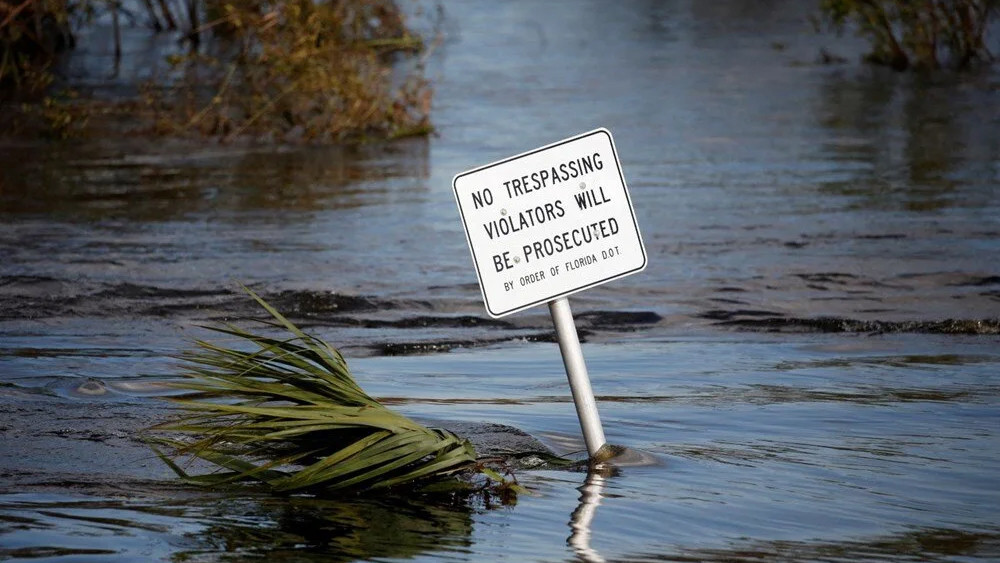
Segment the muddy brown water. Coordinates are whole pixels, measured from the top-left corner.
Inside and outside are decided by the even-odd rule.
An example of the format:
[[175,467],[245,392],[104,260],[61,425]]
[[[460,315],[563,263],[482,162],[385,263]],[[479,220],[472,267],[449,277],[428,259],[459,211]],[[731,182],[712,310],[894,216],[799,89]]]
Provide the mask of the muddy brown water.
[[[0,559],[43,561],[387,560],[986,561],[1000,559],[1000,76],[990,69],[962,76],[897,74],[855,63],[861,44],[812,34],[803,2],[720,2],[446,4],[442,41],[428,61],[438,130],[431,138],[357,147],[238,146],[126,137],[62,143],[5,139],[0,157]],[[535,493],[506,508],[423,499],[274,497],[248,491],[209,492],[182,487],[137,438],[138,430],[168,415],[157,395],[176,369],[173,356],[204,334],[196,325],[258,315],[237,284],[247,283],[296,322],[342,348],[365,389],[408,414],[427,419],[511,425],[560,452],[583,447],[547,311],[541,307],[496,320],[485,314],[450,185],[453,174],[597,127],[614,133],[650,260],[646,271],[571,298],[607,437],[652,459],[603,474],[542,470],[518,474]],[[844,65],[818,64],[820,46],[848,56]],[[96,46],[79,55],[90,66],[107,62]]]

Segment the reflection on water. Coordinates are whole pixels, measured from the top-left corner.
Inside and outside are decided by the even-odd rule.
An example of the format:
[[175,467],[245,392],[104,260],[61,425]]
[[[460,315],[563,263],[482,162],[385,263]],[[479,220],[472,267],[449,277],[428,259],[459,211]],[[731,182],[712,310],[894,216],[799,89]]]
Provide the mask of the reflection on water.
[[0,213],[11,215],[40,215],[70,221],[97,221],[119,219],[142,222],[160,222],[200,216],[214,220],[232,219],[234,215],[266,212],[267,221],[309,221],[302,213],[412,201],[424,187],[422,180],[428,176],[428,139],[414,139],[385,146],[288,148],[218,147],[209,143],[132,141],[78,146],[60,145],[42,148],[32,145],[5,147],[0,176]]
[[[359,499],[340,501],[299,498],[280,500],[257,497],[199,497],[143,502],[39,493],[0,495],[0,557],[8,561],[121,561],[158,560],[189,561],[243,561],[254,558],[275,561],[338,561],[400,559],[474,560],[473,511],[461,506],[421,506],[397,499],[390,503]],[[741,562],[775,560],[799,562],[873,560],[899,561],[922,560],[992,560],[1000,555],[1000,527],[971,531],[944,527],[915,529],[899,533],[869,534],[863,539],[837,542],[792,540],[758,541],[749,538],[721,548],[682,548],[664,541],[654,542],[644,551],[621,552],[612,559],[635,561],[680,560],[684,561]],[[593,535],[602,529],[593,524],[605,492],[606,478],[591,472],[580,489],[579,503],[570,519],[569,547],[578,561],[597,562],[609,560],[592,546]],[[604,519],[615,517],[607,508]],[[505,557],[499,550],[491,555]],[[516,555],[520,547],[510,546]]]
[[982,205],[990,205],[990,191],[982,184],[992,182],[993,155],[1000,154],[1000,137],[984,129],[981,124],[999,121],[1000,113],[989,99],[994,96],[986,84],[989,76],[909,76],[872,68],[870,73],[854,77],[831,75],[822,90],[816,112],[821,123],[832,135],[820,149],[838,163],[835,178],[821,182],[821,189],[854,199],[853,205],[864,209],[934,212],[957,206],[975,209]]
[[571,534],[567,542],[580,560],[590,563],[602,563],[606,560],[591,546],[591,526],[601,502],[605,478],[600,469],[592,468],[588,473],[585,483],[579,487],[580,493],[580,504],[572,514],[570,521]]
[[90,498],[57,494],[0,494],[0,558],[7,560],[132,561],[161,559],[168,554],[176,561],[234,560],[257,558],[274,561],[349,561],[359,559],[412,558],[431,551],[440,554],[467,552],[472,526],[472,510],[461,502],[437,504],[396,499],[347,499],[340,501],[301,497],[286,498],[194,495],[178,490],[182,498],[155,502]]
[[221,503],[219,512],[211,515],[213,522],[194,538],[205,546],[197,548],[196,553],[214,552],[224,559],[239,560],[248,557],[260,557],[270,560],[288,560],[317,561],[392,558],[411,558],[424,553],[435,552],[445,556],[451,552],[464,552],[470,543],[472,521],[470,509],[462,504],[441,505],[419,502],[413,503],[401,499],[369,500],[360,499],[339,501],[294,497],[290,499],[255,499],[243,504],[226,501]]

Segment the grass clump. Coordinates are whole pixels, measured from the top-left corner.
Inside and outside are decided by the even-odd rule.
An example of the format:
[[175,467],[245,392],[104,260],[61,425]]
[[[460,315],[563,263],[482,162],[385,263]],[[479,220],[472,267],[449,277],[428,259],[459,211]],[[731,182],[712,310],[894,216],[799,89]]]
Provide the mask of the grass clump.
[[52,83],[48,69],[56,54],[74,46],[74,39],[70,30],[68,0],[23,0],[19,2],[0,0],[0,89],[10,89],[37,93]]
[[[485,476],[500,493],[515,494],[517,486],[478,460],[471,443],[446,430],[429,428],[387,408],[362,390],[351,375],[342,354],[322,340],[301,331],[252,291],[246,290],[273,318],[269,325],[287,330],[291,337],[282,339],[257,335],[232,325],[209,328],[252,345],[250,352],[227,348],[199,340],[197,349],[181,356],[185,363],[184,379],[175,385],[188,393],[172,399],[184,412],[178,418],[153,427],[149,440],[159,456],[184,480],[202,485],[219,486],[241,482],[256,482],[275,492],[376,490],[417,485],[440,488],[451,477],[464,472]],[[194,475],[181,466],[180,457],[205,462],[215,470]]]
[[424,49],[423,39],[407,30],[401,10],[390,0],[287,0],[279,2],[225,2],[210,0],[205,3],[210,22],[202,26],[215,48],[171,57],[170,62],[181,77],[169,88],[154,92],[151,105],[157,112],[157,127],[163,132],[194,132],[229,139],[245,136],[272,137],[287,140],[334,140],[401,137],[429,132],[431,88],[423,78],[418,59],[406,58]]
[[979,63],[993,62],[993,55],[988,49],[986,37],[993,20],[1000,12],[1000,0],[821,0],[820,9],[826,20],[839,32],[851,24],[858,33],[869,41],[872,50],[865,57],[868,62],[889,66],[897,70],[917,69],[930,70],[945,68],[965,70]]
[[[0,2],[0,103],[15,101],[19,119],[0,119],[0,128],[33,130],[32,124],[52,125],[59,137],[84,128],[86,116],[107,116],[109,122],[128,122],[132,132],[172,135],[201,135],[228,141],[239,139],[280,142],[335,142],[393,138],[426,134],[432,130],[429,120],[432,90],[423,76],[421,53],[426,49],[425,40],[408,25],[407,14],[394,0],[200,0],[135,2],[84,0],[29,0]],[[122,46],[124,26],[145,26],[150,34],[171,34],[175,42],[158,42],[156,55],[165,58],[165,67],[140,84],[119,84],[141,93],[122,99],[101,100],[99,95],[85,92],[71,101],[58,92],[76,85],[53,71],[57,62],[71,54],[78,42],[112,40],[114,54],[107,84],[114,84],[123,59],[131,54]],[[100,89],[102,79],[82,81]],[[97,32],[77,33],[88,26]]]

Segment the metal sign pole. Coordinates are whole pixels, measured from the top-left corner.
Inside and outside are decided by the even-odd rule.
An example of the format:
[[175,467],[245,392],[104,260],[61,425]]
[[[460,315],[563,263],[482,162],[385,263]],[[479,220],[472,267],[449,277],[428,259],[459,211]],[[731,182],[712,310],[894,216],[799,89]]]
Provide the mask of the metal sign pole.
[[[566,371],[591,462],[597,464],[614,457],[619,449],[606,443],[569,304],[565,296],[642,271],[648,260],[611,132],[601,128],[461,173],[453,178],[452,185],[487,312],[495,319],[547,302],[554,322]],[[586,251],[563,252],[587,243]]]
[[561,352],[574,401],[589,455],[592,460],[600,461],[599,453],[606,442],[595,399],[587,371],[568,299],[563,296],[548,303],[555,327]]

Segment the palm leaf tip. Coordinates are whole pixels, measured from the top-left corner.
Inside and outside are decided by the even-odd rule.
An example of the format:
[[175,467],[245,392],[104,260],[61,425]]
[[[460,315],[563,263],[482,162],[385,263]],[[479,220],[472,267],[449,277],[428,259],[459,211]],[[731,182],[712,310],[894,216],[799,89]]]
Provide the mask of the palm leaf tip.
[[[251,480],[278,491],[313,489],[350,490],[380,489],[449,476],[475,466],[476,454],[471,443],[448,431],[429,428],[385,407],[362,390],[351,374],[343,357],[336,349],[315,336],[304,333],[251,290],[244,288],[274,319],[269,323],[290,333],[285,339],[255,334],[235,326],[205,327],[243,343],[238,349],[198,340],[194,349],[182,355],[184,377],[174,385],[187,393],[170,399],[182,410],[179,416],[151,428],[150,442],[158,456],[183,479],[212,486]],[[180,458],[189,458],[212,471],[196,476],[184,470]]]

